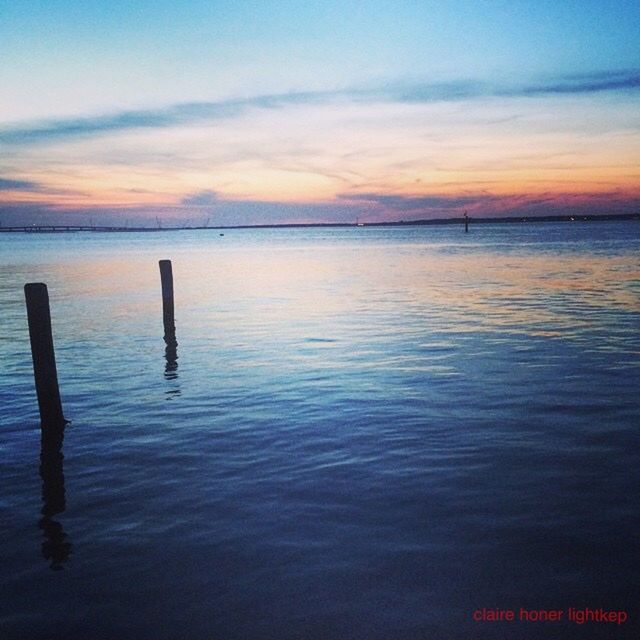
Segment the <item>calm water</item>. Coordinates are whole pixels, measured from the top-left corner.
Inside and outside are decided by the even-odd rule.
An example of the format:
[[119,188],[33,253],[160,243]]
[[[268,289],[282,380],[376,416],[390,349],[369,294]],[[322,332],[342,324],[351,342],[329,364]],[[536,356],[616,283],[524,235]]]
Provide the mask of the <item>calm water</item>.
[[[162,640],[169,639],[360,639],[637,638],[640,447],[640,225],[634,222],[475,226],[467,236],[451,227],[379,229],[253,230],[128,234],[0,235],[1,489],[0,635],[2,639]],[[22,287],[31,280],[48,283],[63,405],[72,423],[65,433],[63,463],[40,466],[40,438]],[[632,618],[625,625],[557,623],[475,623],[471,612],[481,607],[562,609],[570,606],[626,610]],[[157,260],[172,258],[176,291],[177,359],[165,354]]]

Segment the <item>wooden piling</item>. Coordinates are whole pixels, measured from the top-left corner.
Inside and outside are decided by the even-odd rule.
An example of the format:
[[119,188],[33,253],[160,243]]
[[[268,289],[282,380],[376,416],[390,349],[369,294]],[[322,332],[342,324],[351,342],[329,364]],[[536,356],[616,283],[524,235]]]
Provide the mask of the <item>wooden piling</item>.
[[164,339],[167,344],[172,344],[176,342],[175,331],[174,302],[173,280],[172,269],[172,264],[170,260],[160,260],[159,263],[162,291],[163,313],[164,335]]
[[36,390],[43,432],[47,430],[57,430],[62,429],[67,421],[64,419],[59,391],[52,333],[48,291],[45,283],[27,283],[24,288]]

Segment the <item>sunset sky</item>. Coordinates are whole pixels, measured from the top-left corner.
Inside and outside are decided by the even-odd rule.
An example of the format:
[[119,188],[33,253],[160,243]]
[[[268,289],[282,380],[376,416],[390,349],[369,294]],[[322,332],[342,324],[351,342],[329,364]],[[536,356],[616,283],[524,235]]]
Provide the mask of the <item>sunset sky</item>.
[[0,0],[0,224],[154,224],[157,215],[164,225],[401,220],[458,216],[526,215],[568,213],[627,213],[640,211],[640,3],[635,0],[460,0],[332,1],[140,1]]

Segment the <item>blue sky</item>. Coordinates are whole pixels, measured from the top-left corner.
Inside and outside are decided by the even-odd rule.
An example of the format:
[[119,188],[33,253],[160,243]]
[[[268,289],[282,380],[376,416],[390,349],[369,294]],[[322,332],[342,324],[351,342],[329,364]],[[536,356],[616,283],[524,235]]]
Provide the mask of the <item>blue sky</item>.
[[[0,83],[4,99],[0,103],[0,189],[3,211],[15,218],[39,211],[75,212],[98,209],[113,217],[119,207],[160,210],[180,220],[203,192],[217,194],[210,210],[241,218],[243,201],[254,222],[262,202],[269,222],[276,202],[317,207],[322,219],[344,216],[345,206],[370,210],[375,201],[377,217],[398,213],[382,206],[387,196],[437,203],[442,198],[469,198],[540,195],[541,189],[514,167],[527,148],[541,151],[532,161],[544,175],[546,193],[557,194],[560,204],[581,194],[609,193],[634,207],[638,173],[638,90],[640,75],[640,3],[579,1],[315,2],[90,2],[1,0],[0,5]],[[479,180],[466,180],[466,166],[497,161],[504,164]],[[459,169],[442,170],[431,156],[446,153],[450,137]],[[558,180],[552,181],[547,159],[569,144],[572,156],[557,164]],[[458,136],[462,126],[477,144],[466,149]],[[393,169],[385,174],[383,153],[373,161],[376,149],[386,149]],[[327,149],[328,130],[345,132]],[[521,124],[496,126],[495,134],[487,134],[487,121]],[[449,209],[426,208],[417,212],[424,218]],[[617,166],[598,162],[598,149]],[[501,153],[505,145],[519,151],[510,156]],[[568,182],[563,178],[572,167],[578,172]],[[424,138],[424,154],[412,142]],[[360,169],[347,159],[361,155]],[[255,158],[247,157],[254,140]],[[338,176],[331,182],[330,164]],[[113,165],[127,169],[121,176]],[[147,198],[132,195],[147,190]],[[397,166],[411,167],[405,175]]]

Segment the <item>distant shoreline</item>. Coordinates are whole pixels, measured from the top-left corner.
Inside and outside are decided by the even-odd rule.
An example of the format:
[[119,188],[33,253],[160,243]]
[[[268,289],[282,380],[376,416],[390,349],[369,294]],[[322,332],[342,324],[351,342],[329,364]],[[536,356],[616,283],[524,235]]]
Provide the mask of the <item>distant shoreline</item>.
[[[0,232],[11,233],[54,233],[91,232],[149,232],[199,230],[267,229],[276,228],[329,228],[418,226],[439,225],[464,225],[464,218],[440,218],[431,219],[352,223],[303,223],[257,224],[214,226],[139,227],[119,226],[78,225],[32,225],[0,227]],[[565,215],[469,218],[470,225],[481,224],[560,222],[582,222],[623,221],[640,220],[640,213],[627,214],[581,215]]]

